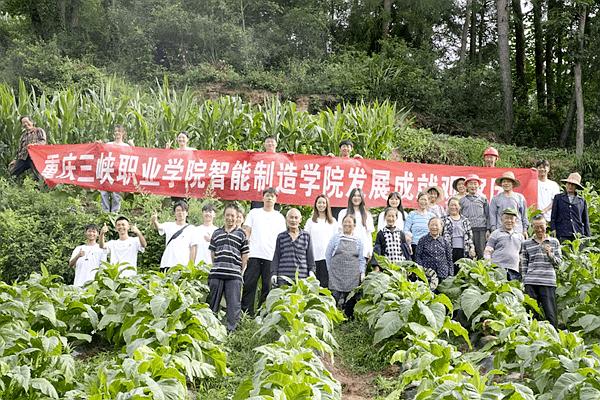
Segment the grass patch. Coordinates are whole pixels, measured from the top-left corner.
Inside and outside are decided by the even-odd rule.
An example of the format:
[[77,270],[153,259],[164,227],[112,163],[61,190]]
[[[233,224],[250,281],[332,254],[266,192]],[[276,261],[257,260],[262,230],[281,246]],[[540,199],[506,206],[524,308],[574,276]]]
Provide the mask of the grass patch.
[[346,322],[340,325],[336,330],[334,335],[340,347],[334,352],[337,359],[345,368],[354,373],[360,373],[379,372],[389,366],[385,354],[380,353],[378,348],[372,344],[373,338],[372,334],[366,323],[354,320]]
[[244,316],[240,322],[236,331],[229,335],[224,347],[227,357],[227,363],[233,374],[225,378],[210,378],[196,382],[190,389],[190,394],[197,399],[223,400],[231,398],[242,381],[252,375],[254,366],[257,356],[253,349],[268,342],[268,339],[262,339],[253,335],[258,330],[258,326],[254,319]]

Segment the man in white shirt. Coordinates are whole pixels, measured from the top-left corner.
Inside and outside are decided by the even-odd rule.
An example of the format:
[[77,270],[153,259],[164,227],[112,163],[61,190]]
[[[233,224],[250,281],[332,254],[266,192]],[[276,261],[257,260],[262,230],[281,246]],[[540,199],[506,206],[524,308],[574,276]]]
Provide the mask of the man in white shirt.
[[187,223],[188,207],[186,201],[178,201],[174,203],[173,209],[175,216],[175,222],[169,222],[159,223],[157,214],[155,212],[151,218],[151,222],[158,231],[161,236],[165,234],[166,245],[161,260],[160,268],[162,272],[167,270],[167,269],[177,265],[186,265],[190,262],[194,263],[198,246],[195,240],[194,233],[194,227]]
[[202,206],[202,213],[203,223],[195,228],[195,237],[198,247],[195,260],[196,264],[201,261],[207,264],[212,264],[211,253],[209,250],[209,245],[213,234],[217,228],[213,223],[216,215],[216,210],[213,204],[209,203]]
[[557,182],[548,179],[548,175],[550,168],[549,160],[539,160],[536,164],[536,169],[538,173],[538,196],[537,207],[543,214],[547,222],[550,222],[551,218],[552,204],[555,195],[560,193],[560,187]]
[[242,299],[242,310],[253,316],[256,289],[260,277],[262,284],[261,294],[259,300],[259,307],[266,298],[270,290],[271,270],[271,262],[273,258],[278,234],[286,230],[286,222],[284,217],[279,211],[275,210],[275,206],[277,198],[277,192],[273,187],[263,190],[263,207],[252,209],[248,214],[243,227],[249,239],[249,246],[250,250],[248,264],[243,276],[244,280]]
[[111,240],[106,243],[104,237],[109,229],[105,223],[101,230],[99,238],[99,244],[101,249],[107,249],[110,256],[110,264],[124,264],[119,267],[120,277],[136,276],[137,272],[137,256],[138,252],[144,252],[147,243],[143,235],[135,225],[131,226],[132,233],[136,234],[136,237],[130,237],[128,234],[130,227],[129,220],[123,216],[119,216],[115,223],[115,229],[119,235],[119,239],[115,240]]
[[100,248],[97,242],[99,231],[98,227],[94,224],[90,224],[85,227],[86,244],[78,246],[73,250],[69,263],[69,267],[75,267],[75,276],[73,284],[75,286],[82,287],[86,283],[95,279],[96,273],[102,261],[105,261],[106,255],[106,251]]

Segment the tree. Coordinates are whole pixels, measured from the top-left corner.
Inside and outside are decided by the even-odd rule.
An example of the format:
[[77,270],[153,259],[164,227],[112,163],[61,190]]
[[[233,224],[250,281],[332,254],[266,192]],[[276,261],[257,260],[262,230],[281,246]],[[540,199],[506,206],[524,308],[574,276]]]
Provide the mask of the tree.
[[474,14],[472,8],[472,0],[467,0],[465,11],[465,19],[462,30],[461,39],[461,43],[459,60],[462,65],[465,61],[467,47],[467,43],[469,32],[469,27],[470,23],[471,15]]
[[537,109],[541,110],[545,107],[546,97],[545,89],[544,68],[543,36],[542,23],[542,6],[543,0],[533,0],[534,43],[535,76],[536,88]]
[[508,0],[496,0],[497,12],[498,48],[499,62],[502,86],[503,96],[504,128],[504,135],[506,139],[510,139],[512,135],[513,119],[513,95],[510,62],[509,35],[509,19]]
[[514,16],[513,20],[515,35],[515,60],[516,82],[516,87],[515,91],[516,97],[519,103],[520,107],[525,107],[527,104],[527,79],[525,73],[525,37],[523,19],[523,15],[521,7],[521,0],[512,0],[512,8]]
[[582,61],[584,48],[585,28],[587,12],[587,6],[584,2],[579,8],[579,18],[577,40],[577,51],[574,68],[574,78],[576,102],[576,122],[576,154],[579,158],[583,154],[584,140],[584,107],[583,98],[582,75]]

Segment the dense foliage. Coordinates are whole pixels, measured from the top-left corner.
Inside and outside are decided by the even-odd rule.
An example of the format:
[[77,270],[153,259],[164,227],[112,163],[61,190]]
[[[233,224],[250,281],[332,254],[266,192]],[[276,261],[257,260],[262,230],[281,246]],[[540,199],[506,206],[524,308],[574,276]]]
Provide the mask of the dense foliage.
[[[496,137],[503,131],[503,109],[498,51],[497,2],[470,0],[303,1],[211,0],[124,0],[96,1],[4,0],[0,2],[0,79],[16,88],[21,77],[40,94],[64,87],[97,88],[106,76],[116,75],[129,81],[147,83],[168,75],[177,86],[197,87],[206,92],[247,92],[246,87],[269,90],[294,98],[309,94],[317,108],[328,102],[389,99],[416,111],[422,125],[444,132],[466,134],[475,132]],[[513,135],[504,137],[513,143],[543,146],[574,143],[574,71],[577,64],[581,66],[587,143],[595,143],[600,132],[598,106],[598,3],[589,1],[562,1],[545,0],[525,3],[505,1],[512,22],[509,31],[509,83],[513,88]],[[578,33],[582,15],[586,17],[581,33],[583,41]]]

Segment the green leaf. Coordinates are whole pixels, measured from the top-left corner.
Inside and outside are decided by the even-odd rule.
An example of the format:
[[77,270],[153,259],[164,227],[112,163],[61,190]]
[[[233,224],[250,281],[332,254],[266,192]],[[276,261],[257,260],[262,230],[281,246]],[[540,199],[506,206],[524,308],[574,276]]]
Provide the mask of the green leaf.
[[488,301],[491,295],[491,292],[482,293],[472,288],[466,288],[463,292],[460,298],[460,305],[467,318],[470,319],[474,312],[476,311],[484,304]]
[[552,390],[552,400],[558,400],[567,399],[569,394],[574,392],[575,387],[585,380],[585,377],[577,373],[564,373],[557,379]]
[[165,312],[168,308],[171,301],[164,296],[160,295],[155,295],[150,301],[151,310],[154,318],[159,318],[163,316]]
[[59,397],[57,392],[53,385],[45,378],[32,378],[31,381],[31,387],[37,389],[45,395],[54,399],[58,399]]
[[575,325],[581,326],[586,333],[588,333],[592,332],[597,329],[600,328],[600,316],[591,314],[588,314],[578,319]]
[[375,333],[373,343],[376,344],[394,335],[401,329],[404,324],[400,317],[400,314],[396,311],[390,311],[383,314],[379,319],[375,327]]

